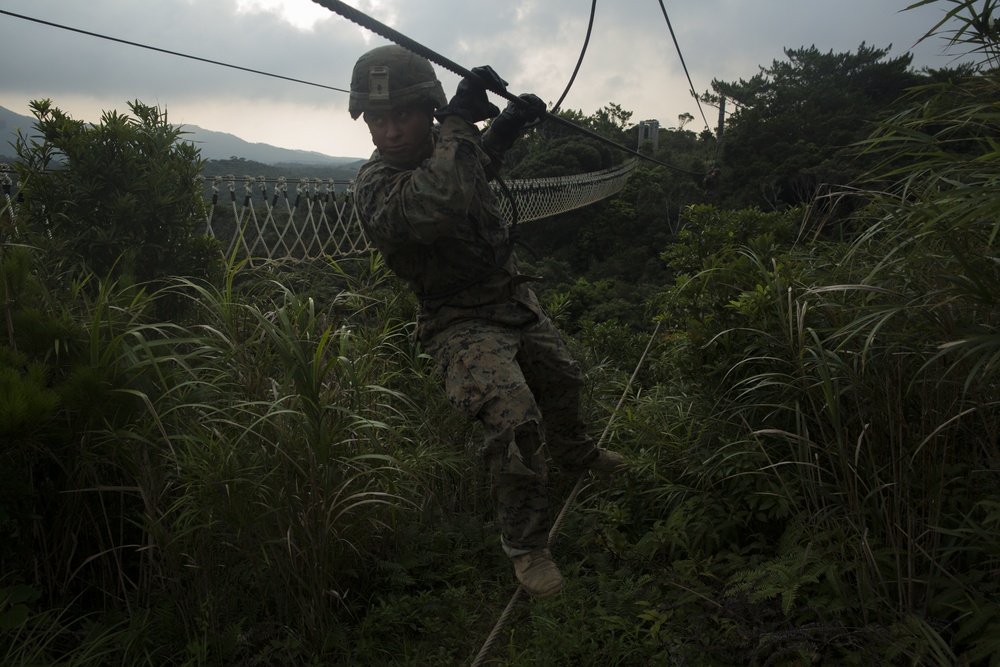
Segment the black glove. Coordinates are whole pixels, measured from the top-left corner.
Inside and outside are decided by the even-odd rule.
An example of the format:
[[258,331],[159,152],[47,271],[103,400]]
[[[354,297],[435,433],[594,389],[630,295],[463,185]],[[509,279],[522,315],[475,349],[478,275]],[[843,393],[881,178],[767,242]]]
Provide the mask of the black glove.
[[524,126],[544,116],[546,112],[546,104],[536,95],[529,93],[524,93],[519,96],[523,103],[510,102],[503,112],[494,120],[490,127],[492,132],[499,138],[506,141],[514,141]]
[[498,107],[489,102],[487,95],[487,86],[499,89],[506,89],[507,83],[489,66],[474,67],[471,72],[481,78],[482,82],[469,79],[464,79],[458,84],[456,92],[447,105],[437,110],[434,115],[439,121],[449,115],[458,115],[468,122],[475,123],[497,116],[500,112]]

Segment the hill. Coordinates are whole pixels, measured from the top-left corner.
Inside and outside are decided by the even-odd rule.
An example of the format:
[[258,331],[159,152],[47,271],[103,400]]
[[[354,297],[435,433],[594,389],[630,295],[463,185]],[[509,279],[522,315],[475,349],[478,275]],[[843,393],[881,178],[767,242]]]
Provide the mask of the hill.
[[[368,157],[335,157],[312,151],[281,148],[269,144],[249,142],[229,133],[205,129],[194,125],[183,125],[182,129],[187,133],[184,138],[196,144],[201,150],[202,157],[211,160],[228,161],[232,159],[241,159],[278,167],[282,175],[291,176],[288,171],[293,169],[297,172],[306,167],[323,167],[323,173],[310,173],[316,177],[338,177],[337,175],[325,173],[332,167],[339,173],[341,168],[362,161]],[[33,117],[18,114],[0,106],[0,161],[12,162],[15,151],[13,145],[16,140],[18,128],[29,137],[35,121]]]
[[352,159],[336,164],[318,164],[287,162],[269,164],[243,158],[232,157],[228,159],[209,159],[203,170],[204,177],[209,180],[216,176],[224,176],[232,175],[239,179],[248,176],[256,177],[262,176],[269,180],[284,176],[291,184],[301,178],[342,181],[352,180],[365,160]]

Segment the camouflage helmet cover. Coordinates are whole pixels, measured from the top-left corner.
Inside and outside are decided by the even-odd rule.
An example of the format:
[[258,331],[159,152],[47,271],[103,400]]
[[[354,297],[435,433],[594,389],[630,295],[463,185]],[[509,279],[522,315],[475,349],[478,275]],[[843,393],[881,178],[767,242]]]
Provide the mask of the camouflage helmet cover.
[[349,111],[353,119],[357,119],[363,112],[386,110],[426,101],[435,108],[440,108],[448,102],[441,84],[437,79],[432,64],[425,58],[398,45],[388,45],[371,50],[360,57],[354,67],[350,89]]

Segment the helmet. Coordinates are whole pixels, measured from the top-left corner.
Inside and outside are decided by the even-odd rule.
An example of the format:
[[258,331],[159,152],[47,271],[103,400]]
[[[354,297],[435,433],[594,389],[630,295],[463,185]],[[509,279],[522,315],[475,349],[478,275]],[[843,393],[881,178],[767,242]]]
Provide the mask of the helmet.
[[368,110],[387,110],[425,101],[434,108],[442,107],[448,102],[441,84],[437,79],[432,64],[425,58],[397,45],[388,45],[371,50],[360,57],[354,67],[350,89],[349,112],[354,120]]

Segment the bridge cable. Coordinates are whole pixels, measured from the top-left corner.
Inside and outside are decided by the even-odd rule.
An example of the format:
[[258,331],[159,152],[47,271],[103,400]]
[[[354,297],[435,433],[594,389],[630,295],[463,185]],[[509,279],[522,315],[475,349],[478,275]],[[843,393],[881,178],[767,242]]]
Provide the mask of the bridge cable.
[[596,11],[597,0],[592,0],[592,4],[591,9],[588,26],[583,45],[576,66],[564,91],[549,113],[553,114],[558,110],[574,83],[587,51],[593,28]]
[[77,33],[140,48],[207,63],[288,81],[345,93],[349,93],[349,90],[257,70],[178,52],[109,36],[27,16],[4,10],[0,10],[1,14]]
[[692,95],[696,100],[700,112],[703,118],[706,128],[710,128],[709,123],[702,107],[700,99],[696,92],[687,66],[684,59],[680,46],[664,5],[663,0],[659,0],[659,4],[666,22],[684,71],[690,86],[690,91]]
[[[484,665],[484,661],[506,625],[516,605],[524,597],[525,591],[520,584],[470,667],[477,667]],[[612,425],[616,417],[620,412],[625,400],[657,337],[658,332],[662,324],[661,319],[657,324],[626,386],[597,443],[597,447],[601,446],[609,434]],[[548,546],[552,546],[567,513],[582,488],[587,471],[582,471],[574,487],[549,531]]]
[[[568,94],[574,83],[585,56],[589,43],[593,28],[596,11],[597,0],[592,0],[592,4],[590,14],[587,30],[582,48],[573,72],[567,85],[559,99],[548,113],[555,114]],[[540,118],[525,126],[525,129],[533,129],[543,124],[546,118]]]
[[[461,77],[480,84],[488,90],[509,101],[522,106],[528,106],[527,102],[503,88],[480,78],[469,70],[424,46],[420,43],[339,0],[314,0],[312,1],[332,11],[374,33],[421,56]],[[571,128],[579,133],[642,159],[681,173],[697,176],[704,176],[703,172],[696,172],[678,167],[652,158],[559,116],[546,111],[545,119]]]

